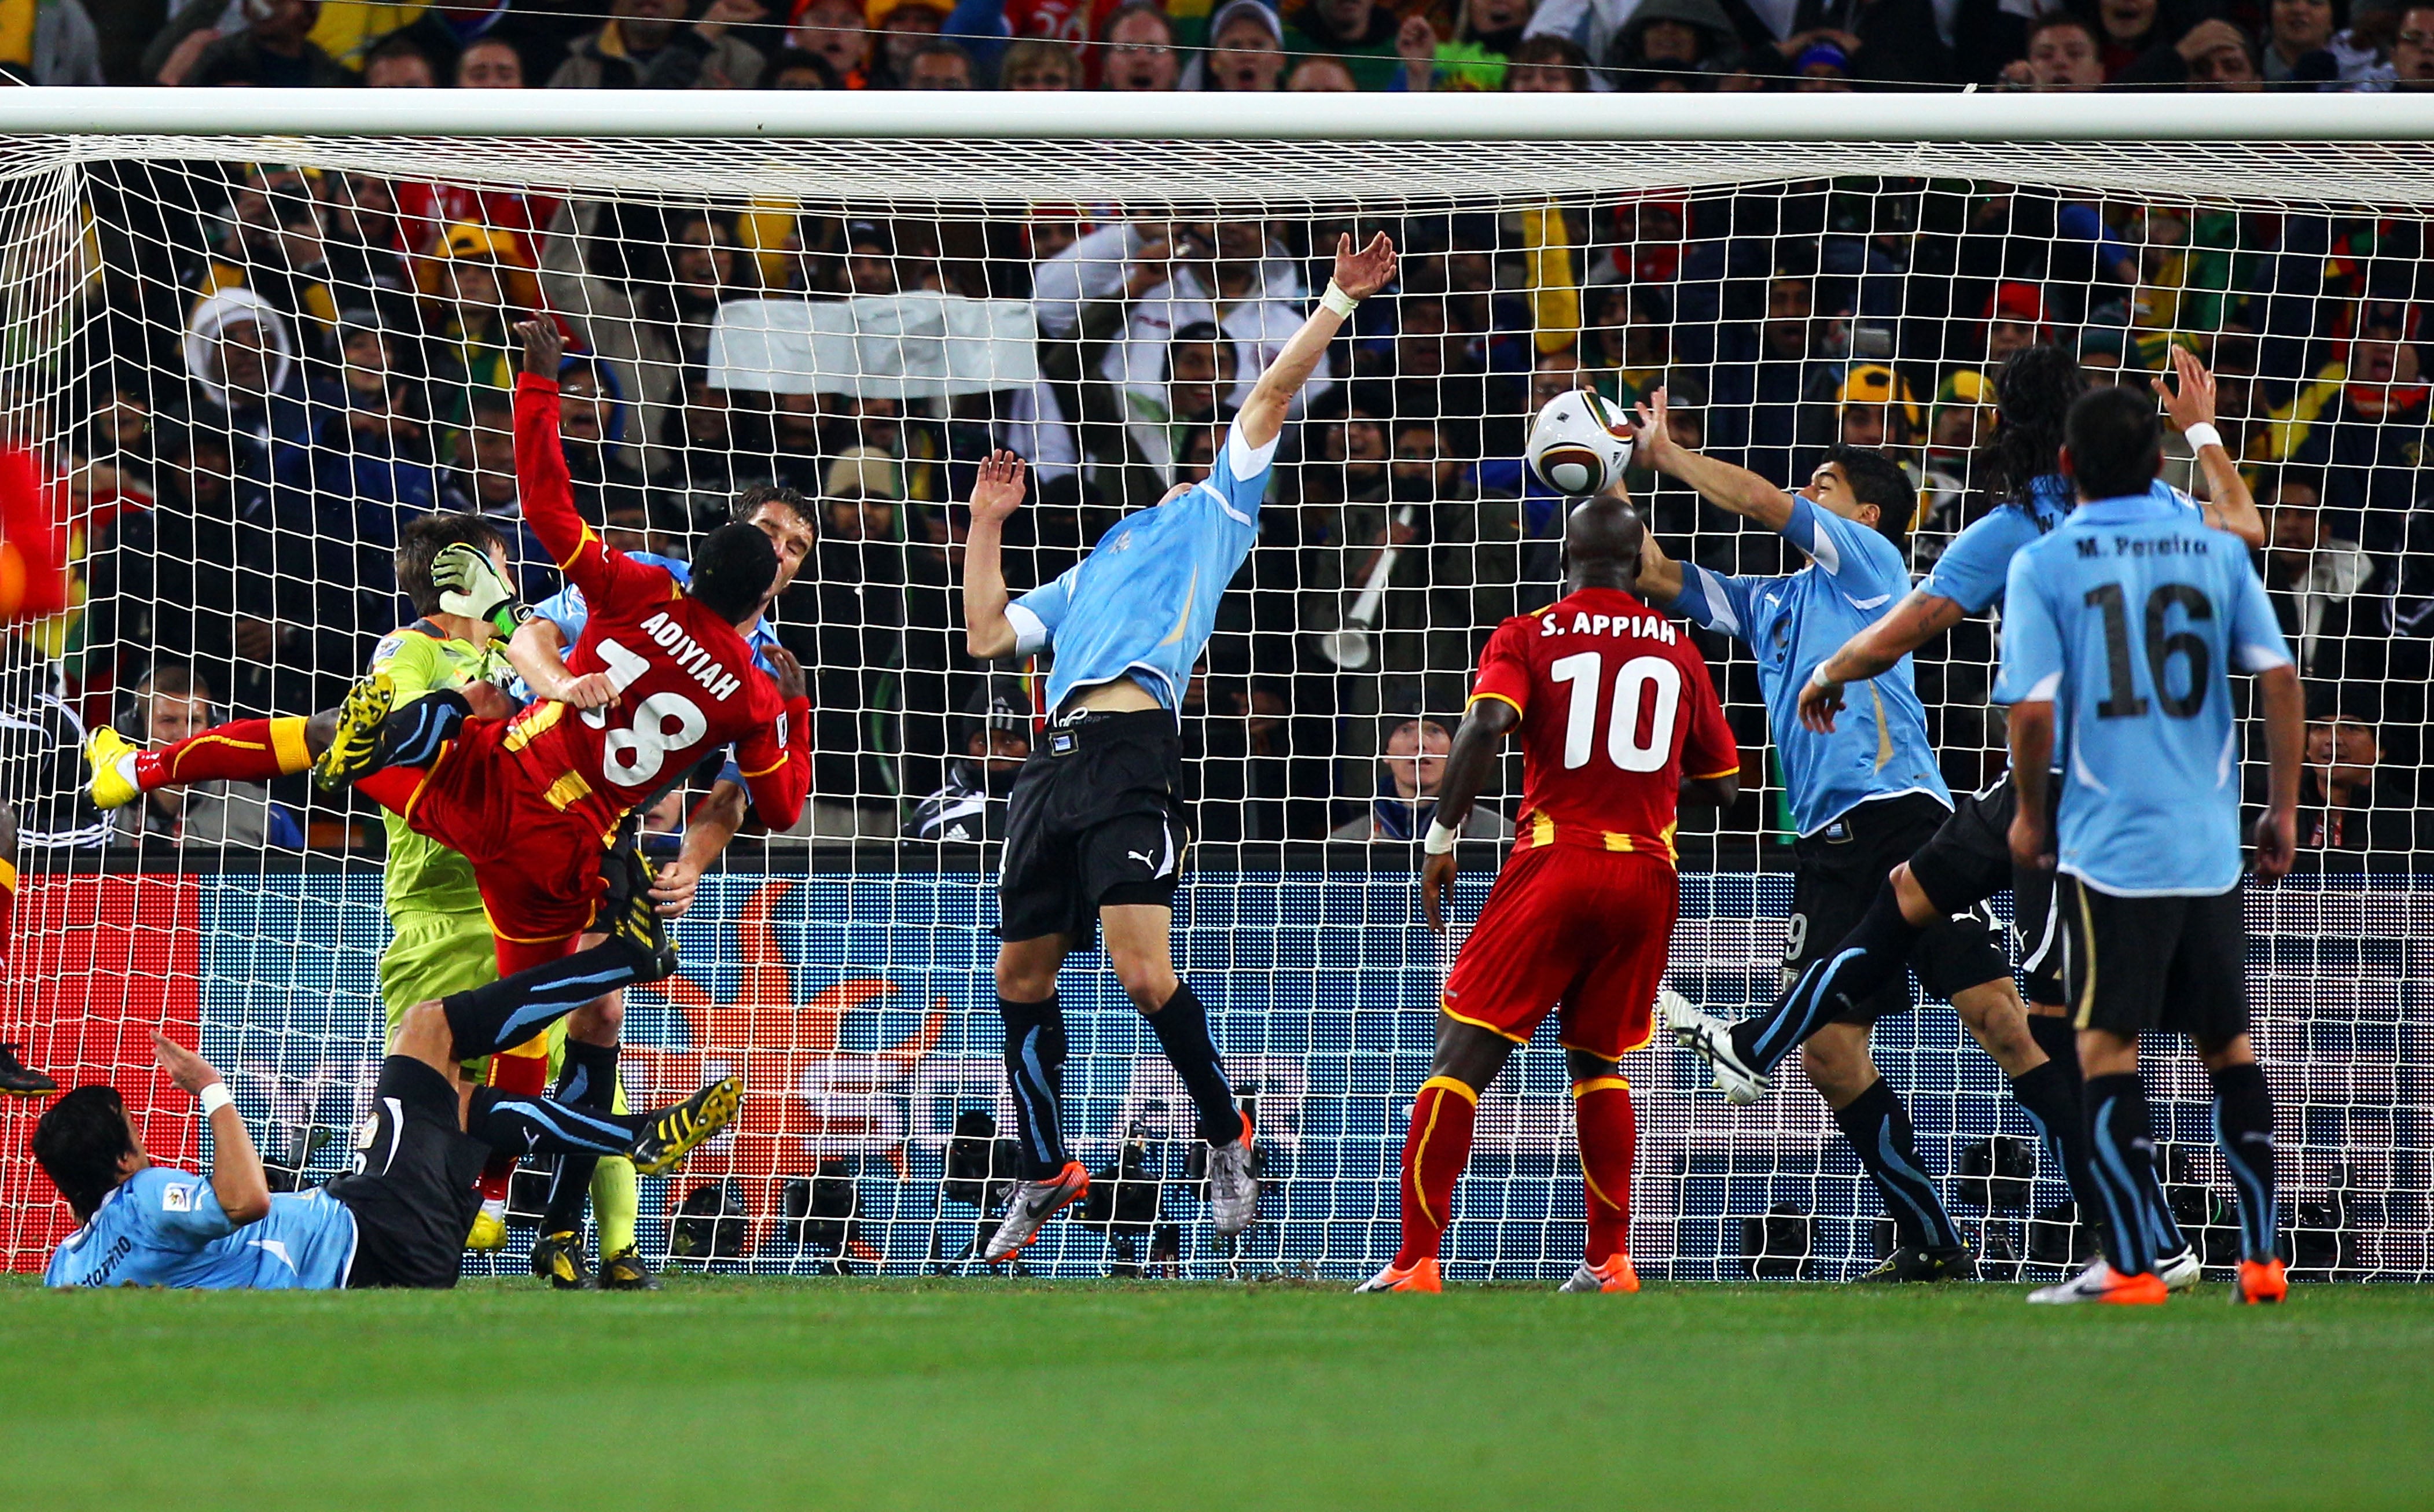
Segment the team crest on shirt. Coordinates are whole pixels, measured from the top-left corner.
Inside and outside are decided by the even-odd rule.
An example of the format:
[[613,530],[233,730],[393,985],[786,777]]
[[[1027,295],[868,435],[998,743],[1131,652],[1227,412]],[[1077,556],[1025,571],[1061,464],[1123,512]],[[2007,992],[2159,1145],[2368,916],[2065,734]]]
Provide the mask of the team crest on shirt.
[[187,1186],[174,1185],[163,1190],[162,1203],[164,1211],[192,1212],[193,1189]]

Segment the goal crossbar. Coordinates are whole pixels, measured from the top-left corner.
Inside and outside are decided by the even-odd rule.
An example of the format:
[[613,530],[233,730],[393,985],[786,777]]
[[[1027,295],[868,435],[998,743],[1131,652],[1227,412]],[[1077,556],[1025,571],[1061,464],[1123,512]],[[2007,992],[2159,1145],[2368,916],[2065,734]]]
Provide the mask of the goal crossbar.
[[1229,94],[899,93],[786,91],[228,91],[40,87],[0,91],[0,134],[91,136],[324,136],[846,139],[946,139],[1346,142],[2096,142],[2363,143],[2424,152],[2434,136],[2434,94],[2214,94],[1975,93],[1928,94],[1268,94],[1252,110]]

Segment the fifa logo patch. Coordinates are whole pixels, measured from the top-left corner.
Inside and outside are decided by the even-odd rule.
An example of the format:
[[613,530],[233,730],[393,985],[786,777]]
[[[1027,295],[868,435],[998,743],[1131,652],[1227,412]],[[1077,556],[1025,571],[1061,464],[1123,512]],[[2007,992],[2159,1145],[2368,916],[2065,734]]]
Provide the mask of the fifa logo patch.
[[192,1212],[193,1189],[185,1186],[172,1186],[163,1190],[162,1205],[164,1211]]

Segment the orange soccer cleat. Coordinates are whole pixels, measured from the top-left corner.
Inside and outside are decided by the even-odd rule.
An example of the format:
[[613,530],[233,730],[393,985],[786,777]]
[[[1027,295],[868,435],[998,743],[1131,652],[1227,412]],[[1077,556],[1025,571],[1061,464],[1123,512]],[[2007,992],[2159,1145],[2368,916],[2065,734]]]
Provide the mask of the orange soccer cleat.
[[1602,1263],[1593,1265],[1584,1261],[1559,1290],[1566,1293],[1637,1293],[1641,1284],[1628,1256],[1617,1253]]
[[2288,1287],[2285,1264],[2279,1258],[2261,1263],[2241,1261],[2230,1297],[2235,1305],[2261,1305],[2279,1304],[2287,1298]]
[[1444,1290],[1438,1260],[1431,1256],[1422,1258],[1407,1267],[1398,1267],[1391,1263],[1376,1275],[1354,1289],[1356,1293],[1409,1292],[1436,1294]]

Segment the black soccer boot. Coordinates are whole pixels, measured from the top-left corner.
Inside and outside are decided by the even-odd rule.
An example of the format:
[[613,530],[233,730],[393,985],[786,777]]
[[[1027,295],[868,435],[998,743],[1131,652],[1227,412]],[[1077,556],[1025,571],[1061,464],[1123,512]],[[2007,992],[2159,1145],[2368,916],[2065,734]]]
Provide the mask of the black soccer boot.
[[57,1081],[46,1074],[25,1065],[17,1053],[24,1047],[16,1042],[0,1043],[0,1095],[35,1097],[55,1094],[60,1090]]
[[1947,1248],[1927,1248],[1901,1244],[1878,1265],[1855,1279],[1858,1283],[1933,1282],[1976,1280],[1977,1270],[1975,1256],[1965,1246]]
[[631,1246],[603,1260],[598,1284],[605,1290],[656,1291],[661,1289],[659,1278],[643,1259],[637,1246]]
[[534,1276],[547,1278],[555,1289],[567,1290],[595,1289],[599,1284],[585,1258],[581,1234],[574,1232],[559,1232],[542,1236],[537,1242],[531,1255],[531,1268]]
[[608,891],[595,913],[593,927],[630,947],[647,964],[640,968],[642,982],[659,981],[674,974],[679,962],[677,950],[650,892],[655,869],[641,850],[638,838],[629,831],[623,833],[600,862]]

